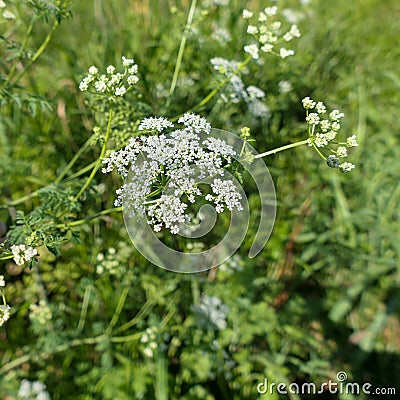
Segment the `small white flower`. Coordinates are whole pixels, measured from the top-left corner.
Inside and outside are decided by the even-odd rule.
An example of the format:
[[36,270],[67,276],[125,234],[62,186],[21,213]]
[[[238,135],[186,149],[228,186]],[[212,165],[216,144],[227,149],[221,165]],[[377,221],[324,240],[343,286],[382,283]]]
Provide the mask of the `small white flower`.
[[136,65],[131,66],[128,70],[128,73],[133,75],[136,74],[137,74],[138,70],[138,65],[134,64]]
[[5,287],[6,283],[3,275],[0,275],[0,287]]
[[134,60],[132,59],[128,59],[123,56],[122,55],[122,60],[124,68],[125,67],[129,67],[134,64]]
[[268,7],[264,9],[265,14],[269,17],[271,17],[277,14],[278,8],[275,6],[271,6],[273,7]]
[[178,123],[181,123],[191,130],[192,130],[197,133],[204,132],[208,134],[209,134],[211,130],[211,126],[204,117],[191,113],[185,113],[183,116],[178,119]]
[[252,45],[248,45],[244,46],[244,51],[248,53],[252,56],[253,59],[258,59],[259,57],[258,50],[259,52],[258,46],[255,44],[250,44]]
[[326,113],[326,108],[324,104],[322,103],[324,102],[318,102],[316,105],[316,109],[319,114],[323,114]]
[[253,35],[254,35],[258,32],[258,28],[256,26],[250,25],[247,28],[247,33]]
[[2,0],[0,0],[0,8],[5,8],[6,6],[5,2]]
[[123,86],[116,88],[115,93],[116,96],[123,96],[126,92],[127,91],[125,87]]
[[292,40],[293,38],[292,34],[289,32],[287,32],[283,37],[284,40],[288,42]]
[[96,75],[98,72],[98,70],[96,66],[91,66],[88,71],[89,71],[89,74],[94,75]]
[[82,92],[87,91],[88,89],[89,84],[86,78],[84,78],[80,83],[79,88]]
[[108,74],[112,74],[114,73],[116,69],[113,65],[109,65],[106,69],[106,70]]
[[343,158],[343,157],[347,157],[348,156],[347,149],[347,148],[343,146],[339,146],[337,149],[337,156]]
[[316,103],[309,97],[306,97],[302,100],[303,106],[306,109],[313,109],[315,107]]
[[153,358],[154,354],[152,349],[149,347],[145,347],[143,351],[144,355],[149,358]]
[[244,9],[242,15],[242,16],[244,19],[248,19],[252,18],[253,14],[254,13],[246,9]]
[[2,16],[6,19],[10,19],[8,20],[14,19],[16,18],[15,14],[8,10],[4,10]]
[[106,81],[102,80],[100,80],[94,83],[96,84],[94,85],[97,92],[104,93],[107,89],[107,85]]
[[346,142],[347,146],[347,147],[351,148],[349,147],[357,147],[358,145],[356,137],[356,135],[351,135],[353,136],[348,137]]
[[251,99],[261,99],[265,98],[265,92],[256,86],[251,85],[246,88],[247,92]]
[[281,48],[280,51],[280,56],[283,60],[284,59],[295,54],[295,52],[293,50],[284,48]]
[[31,247],[25,248],[27,247],[23,244],[19,244],[21,245],[15,245],[11,246],[11,251],[13,255],[14,260],[17,265],[22,265],[26,263],[24,262],[29,262],[34,256],[38,254],[36,249],[35,249]]
[[264,44],[261,48],[262,51],[266,53],[268,53],[272,51],[273,49],[273,45],[271,44]]
[[263,22],[267,21],[267,15],[263,12],[261,11],[259,14],[258,22],[259,20],[259,22]]
[[329,120],[328,120],[325,119],[320,122],[320,128],[322,132],[327,132],[330,128],[331,130],[331,124]]
[[134,84],[138,83],[139,79],[136,75],[130,75],[129,77],[128,75],[127,81],[129,85],[136,85]]
[[349,172],[356,167],[355,166],[355,165],[351,163],[347,162],[341,163],[339,167],[342,172],[347,173],[345,172]]
[[328,142],[325,136],[317,134],[314,140],[314,144],[319,148],[324,147],[328,145]]
[[167,119],[163,117],[150,117],[142,120],[140,124],[138,129],[141,130],[158,130],[156,131],[161,132],[165,129],[171,127],[171,128],[175,125]]
[[339,110],[333,110],[330,114],[329,116],[332,121],[336,121],[340,120],[340,118],[344,117],[344,113],[339,112]]
[[280,93],[287,93],[291,91],[292,91],[293,88],[291,82],[286,80],[285,80],[278,82],[278,85]]
[[290,31],[289,32],[293,37],[297,37],[297,38],[301,36],[301,34],[297,26],[298,25],[293,24],[291,27]]
[[306,121],[311,125],[318,125],[320,121],[320,118],[318,114],[316,113],[311,113],[306,117]]
[[11,310],[10,306],[6,305],[0,305],[0,326],[2,326],[10,317],[10,310]]

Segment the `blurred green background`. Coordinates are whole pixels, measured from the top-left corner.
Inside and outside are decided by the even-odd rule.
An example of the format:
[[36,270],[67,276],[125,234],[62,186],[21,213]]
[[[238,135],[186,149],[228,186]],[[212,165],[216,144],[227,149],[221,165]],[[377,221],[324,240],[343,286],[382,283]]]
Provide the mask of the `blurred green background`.
[[[242,126],[250,126],[259,152],[306,138],[301,98],[310,96],[344,112],[343,129],[348,135],[357,134],[360,145],[351,156],[357,168],[348,175],[329,169],[313,150],[301,147],[266,159],[277,189],[278,213],[273,233],[263,252],[253,260],[246,257],[255,230],[250,228],[246,242],[229,263],[206,274],[178,275],[152,266],[132,248],[120,215],[114,214],[78,227],[81,244],[65,243],[58,258],[43,249],[38,268],[21,270],[11,263],[1,262],[0,271],[7,279],[6,295],[14,315],[0,330],[0,399],[17,399],[22,379],[44,382],[52,399],[311,399],[317,396],[297,395],[258,395],[256,386],[266,378],[271,382],[323,383],[345,370],[349,382],[370,382],[375,387],[397,387],[397,395],[383,397],[398,399],[400,370],[400,233],[399,226],[400,192],[399,108],[400,94],[400,4],[397,0],[277,1],[198,1],[193,27],[189,33],[177,88],[170,102],[166,100],[189,7],[188,1],[84,0],[71,4],[73,17],[62,21],[45,52],[20,81],[21,89],[50,102],[51,111],[38,109],[35,115],[15,103],[0,106],[0,189],[2,205],[53,182],[91,134],[101,115],[95,118],[77,85],[90,65],[104,66],[119,62],[121,55],[134,58],[140,73],[140,104],[132,104],[131,122],[148,115],[177,116],[199,102],[215,85],[215,74],[209,61],[213,57],[241,60],[248,39],[241,16],[243,7],[256,10],[274,3],[286,10],[287,19],[295,18],[303,36],[295,43],[296,56],[283,60],[268,56],[263,63],[252,63],[244,80],[265,90],[270,117],[256,119],[243,104],[225,106],[213,100],[199,112],[217,128],[238,132]],[[97,194],[84,204],[79,218],[112,206],[119,179],[98,174],[95,179]],[[37,23],[29,47],[36,49],[51,28],[51,21]],[[2,22],[0,28],[20,41],[26,20]],[[94,146],[78,160],[76,171],[95,161],[100,147]],[[376,395],[325,394],[319,396],[325,399],[384,398]],[[38,199],[33,198],[14,207],[27,213],[38,206]],[[230,41],[215,41],[215,26],[222,27],[230,34]],[[7,71],[11,49],[1,46],[3,75]],[[201,306],[213,307],[224,323],[217,325]],[[46,299],[47,314],[35,314],[33,306]],[[13,209],[0,209],[0,219],[10,224]],[[259,199],[250,184],[248,191],[250,203],[256,206]],[[281,81],[290,82],[291,91],[279,90]]]

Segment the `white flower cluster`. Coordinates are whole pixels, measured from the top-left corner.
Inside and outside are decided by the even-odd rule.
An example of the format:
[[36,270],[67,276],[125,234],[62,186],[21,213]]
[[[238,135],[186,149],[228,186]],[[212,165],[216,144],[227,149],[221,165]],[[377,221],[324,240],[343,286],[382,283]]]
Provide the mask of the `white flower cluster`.
[[23,379],[20,385],[18,393],[18,397],[23,400],[50,400],[50,395],[46,390],[46,386],[43,382],[39,381],[34,381],[32,382],[26,379]]
[[[264,103],[265,97],[265,92],[256,86],[251,85],[246,88],[244,83],[238,73],[240,64],[236,61],[232,61],[219,57],[210,60],[215,70],[230,79],[229,83],[225,86],[224,90],[220,95],[223,102],[226,103],[230,102],[235,103],[242,101],[246,103],[251,114],[256,117],[267,117],[270,113],[270,108]],[[247,73],[249,70],[243,70],[242,73]]]
[[6,285],[5,279],[3,275],[0,275],[0,294],[3,299],[3,305],[0,305],[0,326],[2,326],[10,317],[10,310],[11,310],[10,306],[6,304],[6,301],[5,296],[3,292],[3,289]]
[[[241,210],[241,195],[236,189],[232,180],[221,180],[224,174],[224,166],[230,163],[232,157],[236,154],[232,147],[223,140],[209,136],[205,139],[201,139],[200,133],[210,134],[212,126],[203,118],[197,115],[188,113],[179,118],[178,123],[183,124],[183,128],[174,130],[168,135],[164,134],[164,129],[173,128],[173,124],[165,118],[158,118],[152,117],[144,119],[139,126],[139,130],[148,131],[154,135],[131,138],[127,146],[120,150],[113,152],[103,160],[103,174],[115,170],[124,177],[129,176],[129,180],[117,190],[116,206],[125,205],[131,216],[147,214],[147,221],[156,232],[162,229],[168,229],[174,234],[179,233],[179,224],[190,220],[187,210],[188,206],[182,199],[185,195],[189,203],[194,203],[197,196],[204,195],[198,186],[198,180],[210,177],[215,177],[210,187],[214,195],[209,195],[205,199],[215,203],[217,212],[222,212],[225,206],[230,210],[236,209]],[[139,153],[144,158],[138,166]],[[163,192],[167,185],[169,191]]]
[[130,89],[130,88],[138,83],[139,79],[137,75],[138,71],[138,66],[135,64],[133,59],[129,59],[122,56],[122,63],[124,68],[123,72],[116,72],[116,68],[112,65],[107,66],[105,74],[101,74],[96,66],[91,66],[88,71],[88,75],[84,77],[80,83],[79,88],[82,91],[88,91],[99,94],[104,94],[110,96],[111,98],[124,96]]
[[10,317],[10,312],[11,308],[9,305],[5,304],[1,305],[0,306],[0,326],[2,326]]
[[218,297],[213,296],[209,296],[206,294],[204,294],[201,299],[199,306],[195,306],[195,310],[200,312],[211,324],[219,330],[223,330],[227,328],[227,316],[229,309]]
[[32,303],[29,307],[29,317],[32,321],[37,323],[40,325],[44,325],[49,321],[51,320],[52,316],[51,310],[50,309],[46,301],[44,300],[40,300],[38,304]]
[[[247,33],[251,35],[255,40],[256,43],[252,43],[244,47],[245,52],[249,53],[254,59],[259,59],[259,52],[277,54],[283,59],[288,57],[294,55],[294,50],[285,48],[284,44],[289,42],[296,38],[300,37],[301,35],[297,25],[293,24],[286,32],[282,27],[282,22],[275,19],[279,9],[275,6],[268,7],[259,13],[256,25],[249,24],[247,28]],[[244,19],[249,20],[253,18],[253,13],[245,9],[242,15]]]
[[140,340],[140,343],[145,344],[145,346],[143,350],[143,354],[147,357],[149,358],[153,358],[155,352],[158,346],[156,340],[156,334],[157,330],[150,327],[149,326],[143,334]]
[[26,247],[25,244],[18,244],[20,245],[15,245],[11,246],[11,252],[13,253],[13,257],[16,264],[21,266],[28,262],[35,256],[38,254],[37,250],[31,247]]
[[[348,137],[344,143],[334,141],[341,127],[340,120],[345,115],[338,110],[333,110],[325,119],[321,116],[327,114],[326,106],[321,102],[315,102],[309,97],[305,97],[302,101],[303,107],[306,111],[306,120],[309,134],[308,143],[316,148],[323,148],[329,150],[329,155],[325,156],[319,149],[318,152],[323,155],[327,162],[328,166],[334,168],[338,168],[343,172],[349,172],[356,167],[354,164],[342,160],[348,156],[348,148],[359,146],[355,135]],[[333,144],[338,145],[337,147],[332,147]]]
[[15,14],[9,10],[4,8],[6,8],[6,3],[2,0],[0,0],[0,9],[3,9],[2,15],[4,19],[12,20],[16,18]]

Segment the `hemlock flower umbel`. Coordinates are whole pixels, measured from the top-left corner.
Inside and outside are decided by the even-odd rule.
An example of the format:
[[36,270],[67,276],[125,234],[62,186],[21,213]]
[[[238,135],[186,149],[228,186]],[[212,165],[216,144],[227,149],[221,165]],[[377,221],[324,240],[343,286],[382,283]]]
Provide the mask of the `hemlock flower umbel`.
[[116,72],[116,67],[112,65],[107,66],[105,74],[101,74],[96,66],[91,66],[88,71],[88,75],[84,77],[80,83],[79,88],[82,91],[88,91],[100,94],[109,95],[111,100],[116,96],[123,97],[132,87],[138,83],[139,79],[137,75],[138,71],[138,66],[135,64],[133,59],[129,59],[122,56],[122,62],[124,69],[122,72]]
[[278,13],[278,9],[275,5],[271,7],[268,7],[259,13],[257,22],[253,25],[250,22],[253,16],[252,12],[245,9],[243,11],[242,17],[248,21],[247,33],[252,36],[256,43],[250,43],[244,47],[244,51],[250,54],[253,59],[258,59],[260,55],[260,51],[264,53],[272,53],[284,59],[295,54],[294,50],[288,49],[283,45],[301,36],[298,26],[294,24],[290,26],[289,30],[285,30],[282,26],[282,22],[276,19]]
[[308,142],[309,146],[313,146],[319,155],[326,161],[328,166],[334,168],[338,168],[343,172],[349,172],[356,167],[355,165],[344,160],[348,155],[348,148],[359,146],[355,135],[348,137],[345,142],[337,142],[336,137],[341,127],[340,120],[345,115],[338,110],[334,110],[328,114],[326,118],[321,117],[327,114],[326,107],[322,102],[315,102],[309,97],[305,97],[302,101],[303,107],[306,111],[306,119],[308,130]]
[[[124,205],[131,216],[146,214],[148,222],[156,232],[165,228],[175,235],[179,232],[179,224],[190,221],[187,211],[188,205],[181,198],[186,198],[188,203],[194,203],[203,193],[198,186],[198,182],[207,178],[211,177],[211,189],[212,193],[204,196],[205,200],[212,202],[216,205],[216,212],[223,212],[225,207],[229,210],[242,210],[241,195],[237,190],[232,180],[222,179],[225,172],[224,167],[231,162],[232,157],[236,154],[232,147],[223,140],[209,136],[202,139],[199,135],[204,134],[208,135],[211,131],[211,126],[203,117],[190,113],[186,113],[178,121],[184,128],[173,130],[168,136],[163,132],[174,127],[173,123],[165,118],[161,117],[152,117],[144,119],[139,126],[139,130],[150,133],[150,137],[144,135],[135,138],[131,138],[127,146],[120,150],[112,152],[103,161],[103,174],[115,170],[124,177],[129,176],[129,180],[117,190],[116,206]],[[138,163],[140,154],[144,158]]]
[[11,246],[11,251],[13,255],[14,260],[17,265],[23,265],[31,260],[32,258],[38,254],[37,250],[31,247],[26,247],[25,244],[18,244],[20,245],[15,245]]

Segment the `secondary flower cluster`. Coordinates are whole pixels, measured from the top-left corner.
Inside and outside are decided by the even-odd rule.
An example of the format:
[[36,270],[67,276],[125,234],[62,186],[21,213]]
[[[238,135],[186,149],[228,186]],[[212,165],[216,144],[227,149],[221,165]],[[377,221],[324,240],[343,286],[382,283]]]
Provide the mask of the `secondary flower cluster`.
[[232,180],[221,179],[224,175],[224,166],[231,162],[232,157],[236,154],[232,147],[223,140],[209,136],[204,139],[200,137],[201,133],[208,135],[211,131],[211,126],[203,117],[188,113],[179,119],[178,123],[183,124],[183,128],[173,130],[168,136],[163,132],[169,128],[174,128],[172,122],[162,117],[152,117],[144,119],[139,126],[139,129],[151,135],[131,138],[127,146],[120,150],[113,152],[103,160],[103,174],[116,170],[121,175],[125,177],[129,176],[124,185],[117,190],[116,206],[124,206],[131,216],[147,214],[147,221],[156,232],[164,228],[168,229],[174,234],[179,233],[179,224],[190,221],[190,217],[187,212],[188,204],[181,200],[184,196],[189,203],[194,203],[197,196],[204,196],[198,185],[201,180],[212,177],[211,190],[213,194],[206,195],[205,200],[215,203],[217,212],[223,212],[225,207],[229,210],[237,209],[242,211],[241,197]]
[[223,91],[220,95],[223,102],[226,103],[230,102],[234,103],[238,103],[243,100],[247,105],[250,113],[256,117],[265,117],[269,116],[270,110],[268,106],[264,103],[265,97],[265,92],[256,86],[251,85],[246,88],[245,84],[240,76],[240,71],[243,73],[248,73],[248,69],[241,69],[240,64],[236,61],[223,59],[225,58],[217,57],[210,60],[211,63],[216,71],[217,71],[225,77],[229,79],[229,83],[224,87]]
[[38,254],[37,250],[31,247],[26,247],[25,244],[18,244],[20,245],[15,245],[11,246],[11,251],[13,255],[14,260],[17,265],[23,265],[31,260],[32,258]]
[[6,300],[3,291],[4,286],[5,288],[6,283],[3,275],[0,275],[0,293],[3,300],[3,304],[1,305],[0,306],[0,326],[2,326],[10,317],[10,310],[11,310],[10,306],[6,304]]
[[203,294],[199,305],[193,307],[193,311],[203,318],[205,323],[208,325],[209,324],[215,329],[219,330],[223,330],[227,328],[227,316],[229,311],[229,307],[222,302],[218,297],[214,296],[208,296],[207,294]]
[[26,379],[23,379],[20,385],[18,393],[18,397],[23,400],[29,400],[34,399],[39,400],[50,400],[50,396],[46,389],[46,385],[40,381],[30,381]]
[[[294,54],[294,50],[285,48],[284,44],[289,42],[293,39],[301,36],[300,31],[294,23],[288,31],[283,30],[281,21],[276,21],[276,16],[278,12],[278,8],[275,6],[268,7],[259,13],[256,25],[249,24],[247,28],[247,33],[251,35],[255,40],[257,42],[248,45],[243,48],[248,53],[255,59],[259,59],[259,51],[266,53],[272,53],[278,55],[283,59]],[[243,18],[249,20],[253,17],[253,13],[245,9],[243,12]],[[275,50],[278,46],[279,50]]]
[[116,67],[112,65],[107,66],[105,74],[101,74],[96,66],[91,66],[88,71],[88,75],[81,80],[79,87],[81,91],[88,91],[99,94],[104,94],[109,96],[112,98],[115,96],[120,97],[124,96],[131,87],[138,83],[139,79],[137,75],[138,71],[138,66],[135,64],[133,59],[129,59],[122,56],[122,63],[124,68],[123,72],[116,72]]
[[6,19],[11,20],[16,18],[15,14],[9,10],[4,8],[6,8],[6,3],[2,0],[0,0],[0,9],[3,9],[2,16]]
[[[348,148],[356,147],[358,144],[355,135],[349,136],[345,142],[337,142],[335,139],[341,127],[340,119],[345,115],[338,110],[334,110],[327,115],[327,118],[321,117],[327,114],[326,106],[321,102],[315,102],[309,96],[302,100],[303,106],[306,111],[306,120],[308,128],[308,140],[309,146],[313,146],[317,150],[318,154],[326,160],[328,165],[333,168],[338,168],[343,172],[348,172],[355,168],[355,165],[344,160],[348,155]],[[329,154],[325,154],[327,149]]]

